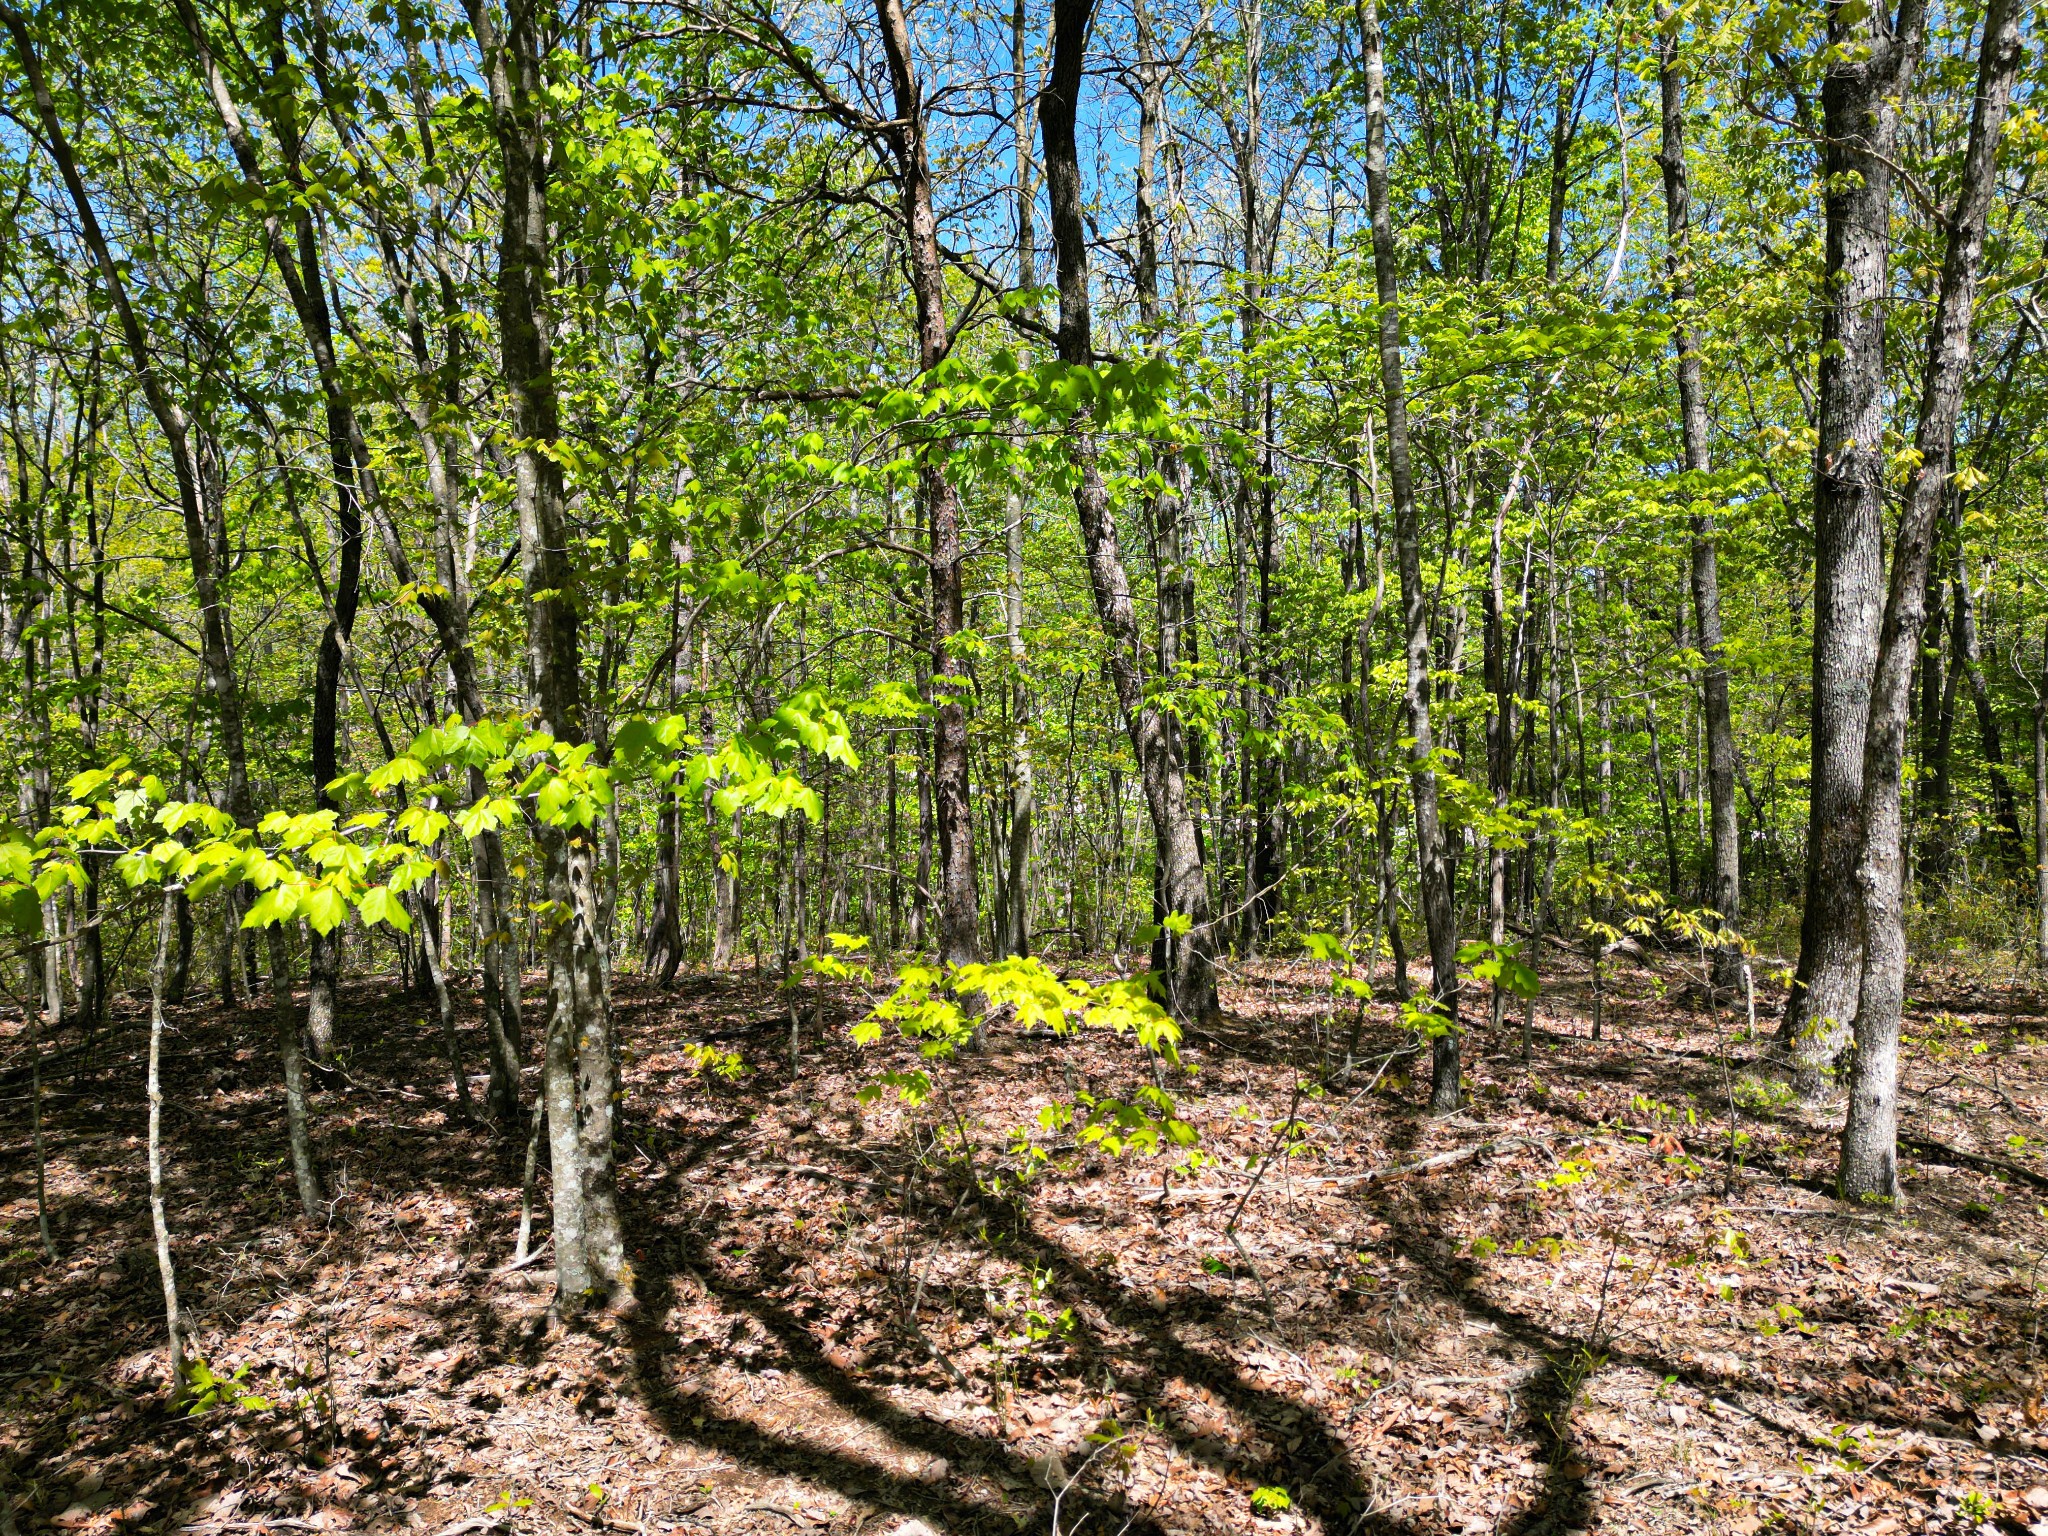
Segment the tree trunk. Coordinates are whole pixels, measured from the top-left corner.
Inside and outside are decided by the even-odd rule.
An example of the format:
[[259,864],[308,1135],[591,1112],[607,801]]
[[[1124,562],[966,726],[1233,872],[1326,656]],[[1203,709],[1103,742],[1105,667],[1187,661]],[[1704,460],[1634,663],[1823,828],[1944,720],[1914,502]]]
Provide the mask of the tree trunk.
[[180,890],[174,898],[174,941],[165,984],[165,1001],[182,1005],[188,992],[195,933],[190,899]]
[[1972,122],[1947,244],[1921,387],[1915,446],[1918,453],[1893,546],[1893,566],[1869,705],[1863,769],[1862,846],[1856,872],[1863,911],[1863,960],[1838,1181],[1843,1199],[1892,1202],[1899,1197],[1896,1165],[1897,1059],[1905,986],[1906,950],[1903,901],[1902,778],[1912,687],[1925,615],[1931,553],[1953,453],[1955,427],[1969,373],[1980,262],[1996,183],[1997,148],[2022,56],[2018,8],[2008,0],[1987,0]]
[[299,1020],[292,992],[287,931],[282,923],[271,923],[266,930],[270,968],[271,1007],[285,1082],[288,1138],[295,1183],[303,1216],[310,1222],[319,1219],[324,1196],[312,1145],[305,1066],[299,1036]]
[[[951,443],[942,438],[918,444],[919,498],[929,537],[931,696],[934,718],[932,776],[939,866],[936,892],[939,959],[951,966],[980,959],[966,707],[972,687],[953,641],[962,629],[964,564],[959,500],[944,465]],[[949,345],[945,305],[945,275],[939,246],[920,85],[916,75],[908,23],[902,0],[876,0],[876,13],[894,95],[895,117],[885,130],[893,152],[915,309],[921,371],[930,372],[945,358]]]
[[[1690,243],[1690,195],[1684,131],[1684,78],[1678,58],[1678,31],[1670,4],[1658,4],[1662,137],[1660,153],[1667,215],[1667,267],[1685,467],[1694,480],[1690,577],[1698,647],[1704,662],[1702,683],[1710,822],[1710,872],[1705,902],[1733,929],[1740,917],[1740,849],[1736,802],[1736,756],[1719,597],[1716,525],[1703,482],[1710,471],[1707,410],[1701,360],[1693,340],[1691,321],[1696,299]],[[1740,948],[1725,944],[1715,949],[1712,984],[1731,988],[1741,984]]]
[[149,1199],[156,1256],[165,1307],[171,1401],[175,1407],[183,1404],[186,1394],[185,1334],[165,1205],[161,1132],[162,1100],[160,1081],[161,1044],[165,1023],[164,1009],[167,962],[176,923],[176,908],[183,890],[163,894],[159,916],[153,962],[150,972],[151,1000],[150,1035],[147,1074]]
[[1461,1102],[1456,929],[1444,835],[1439,818],[1431,716],[1428,593],[1422,577],[1420,520],[1414,488],[1401,357],[1402,335],[1386,150],[1386,113],[1381,30],[1375,0],[1359,0],[1366,83],[1368,195],[1379,315],[1378,344],[1388,441],[1387,466],[1394,515],[1406,651],[1405,702],[1410,746],[1410,779],[1423,910],[1432,965],[1432,987],[1440,1031],[1433,1042],[1431,1108],[1434,1113],[1455,1113]]
[[1952,799],[1950,763],[1954,698],[1954,676],[1943,652],[1947,585],[1937,569],[1930,574],[1927,627],[1929,638],[1921,653],[1917,727],[1919,755],[1914,785],[1912,856],[1917,877],[1933,887],[1945,886],[1952,862],[1949,832]]
[[[359,467],[368,468],[358,422],[339,380],[318,231],[295,159],[301,135],[292,106],[296,93],[275,90],[264,95],[275,140],[287,153],[286,174],[301,194],[292,210],[296,250],[276,212],[266,213],[263,222],[271,253],[308,346],[323,390],[327,447],[335,500],[337,572],[315,666],[311,732],[311,770],[316,808],[340,812],[325,788],[339,773],[337,750],[340,694],[344,659],[359,606],[362,528]],[[239,166],[252,185],[264,186],[267,176],[191,0],[176,0],[176,7],[193,47],[203,84],[213,102]],[[312,934],[306,1034],[317,1062],[331,1055],[341,942],[339,929],[328,935]],[[282,28],[281,13],[272,12],[273,25]],[[282,58],[282,34],[276,38],[277,57]]]
[[457,1113],[465,1123],[474,1121],[475,1112],[457,1032],[453,999],[447,984],[443,955],[440,903],[426,890],[413,892],[411,902],[423,939],[422,953],[436,1005],[437,1015],[451,1074],[453,1095]]
[[671,984],[682,959],[683,939],[680,914],[681,888],[679,862],[680,805],[674,794],[664,787],[656,818],[655,858],[651,878],[651,910],[648,917],[644,954],[647,973],[663,988]]
[[[1036,789],[1030,747],[1031,698],[1025,672],[1028,657],[1023,636],[1024,529],[1028,500],[1015,491],[1006,500],[1006,577],[1005,616],[1010,662],[1010,740],[1006,887],[1002,903],[1006,929],[1001,948],[1008,954],[1027,957],[1031,951],[1030,911],[1031,869],[1035,845]],[[1012,69],[1013,147],[1017,236],[1017,287],[1028,291],[1036,287],[1033,177],[1030,168],[1032,83],[1028,67],[1026,5],[1016,0],[1012,17]]]
[[1953,583],[1956,637],[1953,665],[1969,685],[1988,774],[2001,858],[2010,876],[2017,881],[2027,864],[2025,837],[2018,819],[2016,799],[2004,759],[2002,734],[1983,669],[1974,616],[1974,602],[1965,555],[1958,536]]
[[1826,235],[1823,321],[1818,370],[1810,804],[1800,955],[1779,1038],[1790,1052],[1795,1088],[1809,1098],[1829,1092],[1832,1064],[1851,1034],[1857,999],[1864,936],[1856,876],[1862,835],[1864,741],[1884,603],[1882,560],[1885,311],[1890,302],[1889,243],[1899,95],[1908,88],[1919,48],[1920,0],[1904,0],[1896,32],[1884,4],[1828,8],[1828,63],[1822,90]]
[[2037,931],[2037,964],[2048,971],[2048,632],[2044,632],[2042,670],[2038,681],[2032,714],[2035,827],[2035,880]]
[[[1165,711],[1146,695],[1141,637],[1107,488],[1100,473],[1091,419],[1081,412],[1068,425],[1067,438],[1078,474],[1074,497],[1095,606],[1107,645],[1106,667],[1133,748],[1154,833],[1157,889],[1168,918],[1164,1006],[1185,1022],[1206,1020],[1218,1013],[1211,908],[1198,829],[1188,798],[1186,775]],[[1076,134],[1080,84],[1095,0],[1054,0],[1054,62],[1039,111],[1058,271],[1060,359],[1070,367],[1088,367],[1093,357],[1087,250]]]
[[[554,447],[560,435],[551,339],[548,177],[551,141],[540,117],[545,92],[539,17],[527,0],[513,0],[502,26],[489,0],[467,0],[468,17],[479,48],[503,179],[496,312],[516,450],[514,495],[527,619],[524,665],[536,725],[567,745],[584,741],[580,638],[561,465]],[[543,1076],[549,1116],[558,1310],[570,1314],[589,1304],[628,1306],[632,1300],[616,1199],[612,1138],[616,1091],[605,953],[594,865],[599,852],[587,836],[542,821],[537,829],[548,924],[545,931],[550,1009]]]
[[[241,692],[235,668],[226,594],[220,589],[216,534],[225,542],[224,485],[203,433],[197,435],[183,408],[171,399],[129,296],[122,268],[114,259],[79,171],[23,18],[11,11],[0,10],[0,22],[11,35],[34,100],[35,110],[108,299],[114,309],[147,404],[162,433],[171,462],[201,622],[200,653],[215,702],[219,740],[226,763],[225,804],[239,825],[253,829],[256,820],[250,796]],[[301,1206],[310,1217],[317,1212],[321,1193],[313,1163],[295,1019],[282,1044],[286,1077],[287,1119]],[[224,958],[224,981],[232,969],[232,929]],[[274,931],[274,943],[281,944],[284,936]]]
[[[681,914],[680,836],[682,808],[673,786],[658,786],[660,798],[656,818],[656,850],[651,882],[651,910],[647,918],[644,953],[646,969],[663,988],[671,984],[683,957],[683,936]],[[682,595],[679,583],[670,593],[670,631],[667,653],[666,708],[675,710],[679,701],[680,670],[691,639],[680,615]],[[689,559],[688,548],[673,544],[672,552],[680,562]]]

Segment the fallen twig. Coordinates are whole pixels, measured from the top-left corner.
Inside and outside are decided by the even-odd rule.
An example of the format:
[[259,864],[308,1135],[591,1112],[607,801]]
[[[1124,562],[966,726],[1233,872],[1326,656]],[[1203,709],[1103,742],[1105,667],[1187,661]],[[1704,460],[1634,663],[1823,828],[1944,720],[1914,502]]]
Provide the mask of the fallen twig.
[[1398,1167],[1367,1170],[1360,1174],[1331,1178],[1325,1181],[1328,1185],[1345,1186],[1388,1181],[1457,1164],[1491,1152],[1534,1147],[1558,1138],[1555,1134],[1537,1136],[1515,1136],[1490,1139],[1441,1153]]

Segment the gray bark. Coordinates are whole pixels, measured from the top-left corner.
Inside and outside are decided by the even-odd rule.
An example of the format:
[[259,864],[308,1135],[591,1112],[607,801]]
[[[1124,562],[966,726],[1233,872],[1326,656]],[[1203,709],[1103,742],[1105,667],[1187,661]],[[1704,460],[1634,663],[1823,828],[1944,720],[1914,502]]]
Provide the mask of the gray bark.
[[184,1403],[186,1382],[186,1340],[165,1205],[161,1135],[162,1101],[160,1073],[167,968],[182,891],[166,892],[162,899],[150,977],[151,999],[150,1037],[146,1083],[149,1199],[157,1263],[165,1307],[171,1399],[174,1406]]
[[[511,435],[516,442],[514,490],[527,621],[524,661],[528,695],[540,725],[566,744],[584,737],[580,636],[561,467],[549,448],[560,436],[552,350],[548,133],[542,121],[544,41],[534,0],[512,0],[502,24],[488,0],[468,0],[467,11],[479,49],[502,180],[497,316],[503,374],[510,387]],[[588,1305],[625,1306],[632,1301],[616,1198],[612,1130],[616,1089],[602,926],[592,870],[598,851],[587,837],[542,822],[537,828],[549,925],[543,936],[548,965],[549,1014],[544,1069],[551,1155],[558,1310],[570,1314]]]
[[285,1085],[288,1142],[301,1213],[309,1221],[318,1220],[325,1200],[312,1145],[305,1065],[300,1040],[299,1020],[292,992],[287,931],[282,923],[271,923],[266,929],[270,967],[271,1006]]
[[1823,84],[1826,296],[1818,368],[1810,802],[1800,956],[1779,1038],[1790,1051],[1795,1087],[1810,1098],[1830,1090],[1830,1067],[1851,1034],[1864,945],[1855,871],[1862,846],[1864,740],[1884,606],[1882,559],[1885,311],[1888,304],[1891,204],[1900,94],[1908,87],[1919,50],[1922,0],[1904,0],[1896,28],[1886,6],[1830,5],[1827,32],[1829,59]]
[[1902,779],[1912,686],[1926,613],[1926,594],[1936,525],[1952,460],[1956,423],[1969,374],[1980,263],[1996,182],[1997,147],[2021,59],[2018,9],[2008,0],[1988,0],[1975,101],[1957,201],[1948,222],[1946,251],[1922,381],[1915,447],[1920,458],[1909,479],[1895,543],[1890,586],[1869,703],[1863,765],[1862,843],[1855,876],[1862,907],[1863,950],[1846,1119],[1842,1135],[1839,1183],[1843,1199],[1896,1201],[1897,1060],[1905,987]]

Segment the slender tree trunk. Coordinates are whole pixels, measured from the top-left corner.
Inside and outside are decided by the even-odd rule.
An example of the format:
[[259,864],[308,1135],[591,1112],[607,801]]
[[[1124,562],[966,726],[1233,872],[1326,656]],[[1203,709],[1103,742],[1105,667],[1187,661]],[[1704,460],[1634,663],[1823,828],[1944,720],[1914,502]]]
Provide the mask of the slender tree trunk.
[[1410,749],[1410,779],[1424,918],[1432,965],[1432,987],[1441,1031],[1433,1041],[1431,1110],[1453,1114],[1461,1105],[1457,939],[1445,839],[1439,816],[1431,716],[1428,593],[1422,576],[1420,516],[1415,497],[1401,356],[1402,336],[1386,145],[1386,114],[1382,41],[1376,0],[1358,0],[1367,96],[1367,181],[1379,315],[1378,344],[1388,441],[1387,469],[1394,515],[1406,651],[1405,701]]
[[176,909],[183,892],[166,892],[162,898],[150,977],[151,991],[150,1039],[146,1080],[149,1199],[157,1263],[165,1307],[171,1401],[174,1407],[182,1405],[186,1396],[186,1340],[165,1205],[161,1131],[162,1101],[160,1070],[161,1046],[165,1022],[164,1010],[167,961],[176,924]]
[[2037,936],[2037,964],[2048,971],[2048,631],[2044,631],[2042,669],[2037,685],[2032,715],[2033,737],[2033,774],[2035,825],[2035,877]]
[[1809,1098],[1829,1091],[1833,1061],[1849,1039],[1855,1015],[1864,941],[1856,869],[1862,845],[1864,740],[1883,615],[1882,526],[1884,503],[1884,334],[1889,285],[1891,202],[1900,94],[1909,87],[1919,47],[1921,0],[1902,0],[1901,25],[1895,28],[1885,5],[1831,4],[1828,10],[1828,63],[1823,84],[1826,294],[1819,359],[1815,491],[1815,568],[1810,805],[1800,956],[1780,1035],[1792,1061],[1795,1088]]
[[165,986],[165,1000],[175,1005],[182,1005],[188,992],[195,933],[191,902],[181,889],[174,898],[175,920],[173,948]]
[[[931,695],[934,719],[932,777],[939,862],[937,900],[939,958],[951,966],[973,962],[980,957],[966,709],[972,686],[953,641],[963,628],[964,561],[959,499],[944,466],[950,444],[942,439],[919,444],[919,498],[929,537]],[[894,95],[895,117],[886,130],[894,155],[916,318],[921,370],[929,372],[945,358],[949,345],[945,305],[945,276],[938,238],[921,91],[914,65],[912,43],[902,0],[876,0],[876,13]]]
[[1899,1197],[1896,1162],[1897,1057],[1905,992],[1906,954],[1903,895],[1902,774],[1913,680],[1921,638],[1934,536],[1953,456],[1955,428],[1970,370],[1980,263],[1997,179],[1997,149],[2022,57],[2019,8],[2007,0],[1987,0],[1972,122],[1955,207],[1949,220],[1945,257],[1923,374],[1915,443],[1917,455],[1893,547],[1893,566],[1869,705],[1863,769],[1862,843],[1856,873],[1863,909],[1864,946],[1839,1181],[1843,1199],[1893,1201]]
[[[1686,472],[1694,478],[1690,577],[1698,645],[1703,661],[1702,687],[1711,836],[1707,905],[1720,914],[1723,924],[1734,929],[1740,918],[1740,849],[1736,802],[1736,757],[1727,669],[1723,650],[1715,521],[1703,482],[1710,469],[1707,410],[1701,361],[1691,333],[1696,298],[1690,243],[1690,189],[1685,142],[1684,78],[1678,55],[1679,36],[1670,4],[1658,5],[1662,136],[1660,155],[1666,203],[1668,298],[1673,314],[1673,340]],[[1733,988],[1741,983],[1741,958],[1736,945],[1716,947],[1712,975],[1713,985]]]
[[1989,779],[2001,860],[2015,880],[2027,865],[2025,836],[2020,825],[2015,796],[2004,757],[2002,733],[1984,673],[1974,615],[1974,599],[1965,556],[1959,536],[1956,549],[1953,588],[1956,613],[1956,642],[1953,666],[1968,682]]
[[[316,807],[339,812],[326,787],[339,773],[337,749],[340,694],[344,660],[359,605],[362,522],[359,496],[367,459],[354,409],[339,380],[319,235],[308,199],[301,195],[292,211],[296,249],[277,213],[266,214],[263,222],[270,249],[310,350],[324,393],[327,447],[334,492],[337,572],[315,666],[310,761]],[[199,71],[243,174],[256,186],[268,178],[191,0],[176,0],[177,10],[194,49]],[[315,1060],[324,1062],[332,1051],[335,1002],[341,955],[341,930],[311,936],[307,1035]],[[275,137],[288,156],[285,173],[303,195],[296,157],[301,136],[290,90],[265,95]],[[283,61],[282,14],[272,11],[275,57]]]
[[[1068,424],[1067,437],[1076,470],[1075,503],[1097,615],[1107,643],[1106,666],[1134,752],[1154,833],[1158,896],[1171,925],[1164,973],[1165,1007],[1182,1020],[1206,1020],[1217,1013],[1212,917],[1199,833],[1187,791],[1186,771],[1164,711],[1146,695],[1142,642],[1108,491],[1099,467],[1092,421],[1084,411]],[[1039,108],[1058,274],[1060,359],[1070,367],[1088,367],[1093,361],[1092,318],[1076,127],[1082,73],[1095,0],[1054,0],[1054,64]]]
[[[541,21],[532,0],[514,0],[501,23],[489,0],[467,0],[503,178],[496,313],[516,451],[514,494],[526,604],[525,678],[537,725],[569,745],[585,740],[580,635],[561,465],[553,447],[560,435],[551,341],[548,173],[552,141],[541,119],[544,96]],[[595,843],[571,829],[541,822],[538,829],[546,907],[549,1015],[544,1067],[551,1155],[558,1310],[570,1314],[590,1304],[625,1306],[633,1301],[616,1198],[612,1128],[617,1094]]]
[[267,926],[272,1012],[285,1083],[288,1137],[296,1187],[303,1216],[310,1222],[319,1218],[324,1197],[311,1139],[307,1081],[299,1031],[299,1020],[292,992],[287,931],[281,922]]
[[[1515,763],[1517,672],[1519,621],[1510,633],[1504,562],[1506,521],[1519,479],[1519,472],[1497,506],[1490,533],[1488,583],[1485,596],[1483,655],[1490,707],[1486,725],[1487,771],[1491,797],[1496,814],[1506,819],[1512,794]],[[1487,917],[1489,942],[1498,947],[1506,942],[1508,851],[1499,835],[1487,839]],[[1506,993],[1497,981],[1489,989],[1489,1024],[1497,1032],[1503,1024]]]
[[[0,22],[10,34],[31,91],[45,143],[56,162],[84,238],[116,316],[148,406],[164,438],[171,462],[200,617],[200,653],[215,701],[218,736],[227,768],[223,800],[239,825],[253,828],[256,819],[250,795],[240,682],[235,669],[226,593],[221,588],[216,536],[225,543],[224,486],[210,447],[166,389],[147,339],[129,300],[124,271],[114,258],[81,177],[24,20],[12,11],[0,9]],[[313,1164],[296,1020],[280,1041],[284,1056],[288,1130],[302,1207],[310,1217],[318,1210],[321,1187]],[[228,948],[224,972],[232,972],[232,931]],[[273,944],[281,944],[284,936],[273,929]]]
[[1952,782],[1951,763],[1956,677],[1943,652],[1944,631],[1953,627],[1945,618],[1947,586],[1937,570],[1930,575],[1928,632],[1930,637],[1922,650],[1918,728],[1920,759],[1914,785],[1914,857],[1917,876],[1931,887],[1945,887],[1954,862],[1951,835]]
[[451,1074],[454,1099],[459,1115],[464,1122],[474,1121],[475,1112],[455,1021],[455,1010],[444,969],[440,904],[428,892],[413,892],[412,906],[423,937],[422,953],[436,1003],[438,1019]]
[[1647,732],[1649,737],[1651,774],[1658,807],[1666,865],[1666,899],[1675,904],[1681,900],[1681,871],[1671,804],[1670,790],[1664,766],[1661,748],[1661,736],[1654,698],[1645,698]]
[[[1010,664],[1010,740],[1006,887],[1002,904],[1006,924],[1002,947],[1009,954],[1026,957],[1031,951],[1030,911],[1031,869],[1035,846],[1036,789],[1030,748],[1031,696],[1025,673],[1028,658],[1024,638],[1024,531],[1029,501],[1024,494],[1014,491],[1006,500],[1006,578],[1005,615]],[[1012,104],[1018,288],[1029,290],[1036,288],[1033,178],[1031,164],[1033,82],[1029,68],[1027,10],[1023,0],[1016,0],[1012,14]]]
[[664,788],[656,817],[655,857],[652,875],[651,908],[648,918],[644,953],[646,969],[661,987],[671,985],[682,958],[683,939],[680,914],[681,888],[679,861],[680,803]]
[[[656,845],[651,894],[651,910],[647,920],[644,953],[646,968],[662,988],[670,985],[682,960],[683,944],[681,909],[680,832],[683,807],[672,786],[660,786],[656,822]],[[667,654],[667,708],[673,711],[678,705],[681,667],[691,639],[680,617],[682,594],[679,584],[672,588],[670,599],[670,630]],[[680,546],[671,546],[678,560],[688,560],[688,551]]]
[[1009,794],[1006,887],[1003,904],[1006,930],[1002,947],[1010,955],[1027,956],[1032,952],[1029,910],[1036,796],[1030,745],[1030,697],[1025,675],[1027,656],[1023,635],[1023,528],[1026,512],[1024,498],[1012,494],[1005,509],[1009,524],[1006,537],[1007,575],[1005,606],[1011,668]]

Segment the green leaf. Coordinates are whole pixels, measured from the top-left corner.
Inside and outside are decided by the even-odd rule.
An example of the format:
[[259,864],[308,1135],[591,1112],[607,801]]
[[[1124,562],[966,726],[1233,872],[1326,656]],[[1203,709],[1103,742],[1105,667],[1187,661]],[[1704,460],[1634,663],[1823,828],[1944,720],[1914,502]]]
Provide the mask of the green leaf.
[[412,919],[402,900],[382,884],[367,889],[357,902],[357,911],[362,921],[367,925],[386,923],[402,932],[411,933]]
[[245,929],[266,928],[291,919],[298,907],[298,892],[287,884],[279,884],[264,892],[258,897],[242,920],[241,927]]

